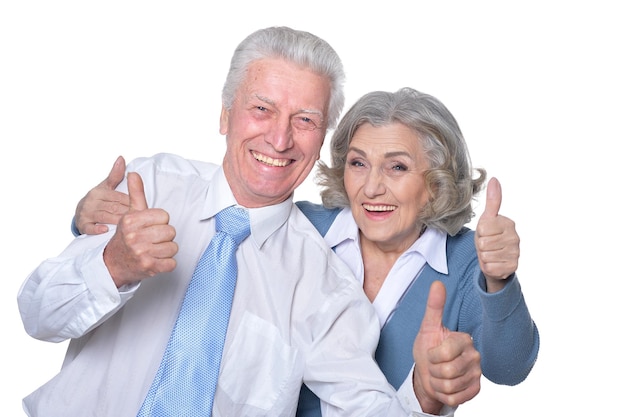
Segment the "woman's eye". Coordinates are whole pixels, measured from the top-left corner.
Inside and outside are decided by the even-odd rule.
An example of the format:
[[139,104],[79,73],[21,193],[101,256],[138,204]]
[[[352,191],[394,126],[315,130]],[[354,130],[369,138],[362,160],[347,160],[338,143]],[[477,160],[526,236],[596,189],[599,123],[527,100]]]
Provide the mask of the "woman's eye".
[[364,165],[361,161],[357,160],[352,160],[348,162],[350,166],[359,167],[365,166]]

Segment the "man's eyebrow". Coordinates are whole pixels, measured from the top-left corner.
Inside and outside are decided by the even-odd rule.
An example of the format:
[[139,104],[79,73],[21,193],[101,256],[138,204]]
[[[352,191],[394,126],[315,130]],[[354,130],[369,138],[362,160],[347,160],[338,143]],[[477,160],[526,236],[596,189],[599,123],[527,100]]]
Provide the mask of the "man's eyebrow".
[[323,120],[323,114],[322,112],[318,110],[308,109],[301,109],[298,113],[314,114],[319,115]]
[[[293,114],[298,114],[302,113],[309,114],[313,114],[317,115],[323,120],[325,119],[322,111],[314,109],[301,109],[296,112]],[[275,101],[267,97],[265,97],[255,93],[255,94],[252,95],[257,99],[263,102],[273,106],[277,106],[276,105]]]
[[266,97],[257,94],[252,95],[257,99],[263,102],[274,106],[275,104],[276,103],[272,100]]

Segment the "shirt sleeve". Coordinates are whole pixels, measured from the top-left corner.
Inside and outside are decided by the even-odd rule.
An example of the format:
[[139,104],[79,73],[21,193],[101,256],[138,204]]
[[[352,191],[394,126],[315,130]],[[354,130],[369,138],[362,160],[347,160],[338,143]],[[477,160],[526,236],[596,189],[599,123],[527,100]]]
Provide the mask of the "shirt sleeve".
[[[412,369],[400,390],[396,391],[386,378],[374,360],[374,353],[378,342],[380,331],[377,318],[371,304],[362,291],[358,282],[351,279],[350,284],[343,288],[335,289],[326,301],[320,306],[313,332],[318,335],[315,339],[305,375],[305,383],[319,398],[323,417],[338,417],[348,415],[357,415],[365,417],[409,416],[414,417],[432,415],[423,413],[415,395],[412,382]],[[452,416],[453,412],[446,412],[445,416]]]
[[[435,415],[423,412],[414,392],[413,385],[413,378],[414,366],[413,366],[402,385],[399,388],[396,395],[397,397],[397,403],[402,405],[402,409],[393,411],[395,414],[388,414],[391,415],[396,415],[398,413],[406,412],[406,410],[412,410],[410,415],[413,417],[430,417]],[[451,407],[444,405],[438,416],[453,417],[457,407]]]
[[[81,337],[106,320],[122,307],[134,294],[140,284],[129,285],[118,289],[115,285],[104,262],[103,255],[104,250],[116,229],[115,225],[109,225],[109,232],[99,235],[81,235],[76,237],[59,256],[45,260],[26,278],[18,293],[18,307],[26,331],[30,336],[44,341],[61,342],[68,339]],[[140,170],[143,161],[151,162],[146,158],[138,158],[127,165],[128,170]],[[154,183],[142,174],[145,190],[150,190]],[[126,191],[125,179],[118,187],[121,191]],[[75,236],[78,232],[72,218],[72,232]],[[146,169],[151,169],[148,163]]]
[[19,310],[26,332],[34,338],[52,342],[60,342],[70,338],[80,337],[115,313],[132,294],[136,290],[136,286],[118,290],[113,281],[103,260],[103,252],[112,231],[106,234],[91,236],[82,236],[77,238],[57,257],[45,260],[29,275],[20,288],[17,299]]

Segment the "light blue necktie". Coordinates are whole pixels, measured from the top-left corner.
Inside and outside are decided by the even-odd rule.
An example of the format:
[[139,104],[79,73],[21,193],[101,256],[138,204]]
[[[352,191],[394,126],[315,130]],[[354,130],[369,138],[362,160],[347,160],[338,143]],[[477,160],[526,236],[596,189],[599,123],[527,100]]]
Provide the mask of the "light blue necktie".
[[216,214],[216,233],[201,258],[192,277],[160,366],[150,389],[139,412],[138,417],[210,416],[219,372],[224,341],[228,324],[237,274],[237,267],[235,254],[238,246],[250,233],[248,214],[245,210],[231,206]]

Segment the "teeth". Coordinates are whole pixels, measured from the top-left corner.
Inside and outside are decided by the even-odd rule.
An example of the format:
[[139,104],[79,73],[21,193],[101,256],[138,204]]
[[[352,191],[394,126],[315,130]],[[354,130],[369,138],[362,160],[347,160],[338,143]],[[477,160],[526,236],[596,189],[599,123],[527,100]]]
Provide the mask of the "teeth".
[[394,211],[397,207],[398,206],[386,205],[375,205],[363,204],[363,206],[366,210],[371,211],[383,212],[384,211]]
[[254,158],[263,163],[271,166],[282,167],[287,166],[290,162],[292,160],[286,159],[274,159],[265,155],[254,152],[252,153],[254,157]]

